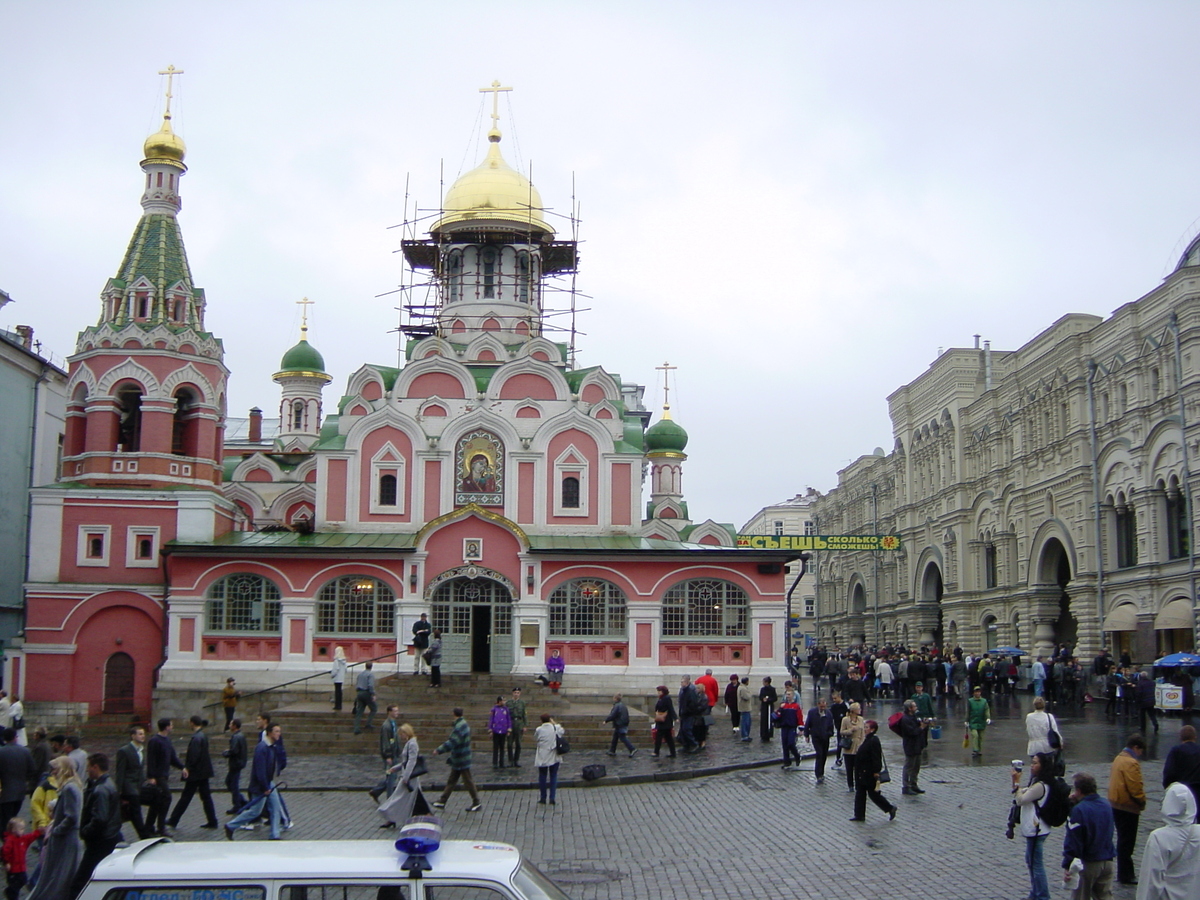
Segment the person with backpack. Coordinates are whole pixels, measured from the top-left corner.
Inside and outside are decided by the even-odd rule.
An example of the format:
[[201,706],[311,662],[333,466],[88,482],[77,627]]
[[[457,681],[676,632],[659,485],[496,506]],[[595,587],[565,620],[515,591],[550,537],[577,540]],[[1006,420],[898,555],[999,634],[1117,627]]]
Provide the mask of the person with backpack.
[[1026,842],[1025,861],[1029,874],[1031,887],[1029,897],[1033,900],[1050,900],[1049,884],[1044,865],[1044,845],[1046,837],[1051,833],[1051,826],[1041,816],[1042,808],[1051,794],[1052,764],[1048,754],[1040,752],[1033,755],[1029,768],[1029,781],[1023,789],[1020,785],[1021,769],[1014,764],[1012,771],[1012,791],[1014,795],[1014,804],[1019,813],[1020,831]]

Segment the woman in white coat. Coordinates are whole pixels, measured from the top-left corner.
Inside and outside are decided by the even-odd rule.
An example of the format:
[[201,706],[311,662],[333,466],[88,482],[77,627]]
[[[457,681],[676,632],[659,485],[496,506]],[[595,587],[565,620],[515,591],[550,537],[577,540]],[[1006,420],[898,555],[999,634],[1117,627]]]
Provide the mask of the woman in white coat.
[[331,673],[330,672],[334,687],[334,695],[333,710],[338,711],[342,710],[343,700],[343,687],[346,677],[348,665],[343,647],[336,645]]
[[387,821],[379,827],[386,828],[405,823],[414,815],[424,815],[429,813],[430,809],[422,793],[419,775],[413,774],[419,755],[419,746],[413,727],[406,723],[399,726],[398,735],[404,742],[397,761],[388,771],[400,773],[400,777],[391,793],[378,807],[378,811]]
[[547,786],[549,789],[549,804],[556,805],[556,792],[560,763],[557,751],[557,738],[565,733],[563,727],[554,722],[550,714],[544,713],[540,715],[542,724],[535,729],[535,765],[538,770],[539,789],[540,797],[538,804],[547,803]]
[[1200,824],[1194,823],[1197,811],[1196,800],[1190,789],[1179,781],[1167,786],[1162,803],[1162,816],[1167,824],[1152,831],[1147,839],[1139,875],[1137,900],[1193,900],[1200,881]]
[[23,709],[23,704],[19,697],[14,696],[10,707],[11,719],[11,726],[16,732],[15,742],[21,746],[27,746],[28,742]]
[[1031,757],[1037,753],[1043,753],[1054,754],[1058,748],[1051,747],[1048,735],[1052,727],[1059,735],[1061,741],[1061,731],[1054,716],[1045,711],[1046,702],[1042,697],[1035,697],[1034,702],[1034,710],[1026,716],[1026,728],[1028,740],[1027,753]]

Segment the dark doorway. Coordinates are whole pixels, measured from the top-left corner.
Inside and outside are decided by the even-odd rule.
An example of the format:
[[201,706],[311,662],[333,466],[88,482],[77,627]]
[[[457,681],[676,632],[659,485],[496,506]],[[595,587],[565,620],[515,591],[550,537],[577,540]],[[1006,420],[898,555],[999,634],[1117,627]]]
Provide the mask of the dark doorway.
[[107,714],[130,714],[134,712],[134,682],[135,666],[133,658],[128,653],[118,652],[109,657],[105,666],[103,704],[103,712]]
[[1055,623],[1055,642],[1064,643],[1073,648],[1077,641],[1077,630],[1078,624],[1070,609],[1070,596],[1066,588],[1071,579],[1070,561],[1063,545],[1056,539],[1051,538],[1043,552],[1043,578],[1047,577],[1058,587],[1059,615]]
[[473,605],[471,623],[471,655],[473,672],[491,672],[491,654],[490,650],[492,629],[492,607],[488,605]]

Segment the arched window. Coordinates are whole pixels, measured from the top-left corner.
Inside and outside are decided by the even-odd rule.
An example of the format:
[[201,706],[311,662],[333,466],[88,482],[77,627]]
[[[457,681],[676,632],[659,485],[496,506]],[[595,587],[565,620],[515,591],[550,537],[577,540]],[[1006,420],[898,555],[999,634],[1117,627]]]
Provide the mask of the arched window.
[[138,386],[124,386],[117,393],[119,420],[117,445],[116,450],[122,452],[137,452],[140,448],[141,406],[143,393]]
[[748,636],[748,598],[741,588],[729,582],[715,579],[694,579],[674,585],[664,594],[662,614],[662,632],[664,636],[711,639],[735,637],[744,638]]
[[462,301],[463,275],[463,255],[461,250],[452,250],[447,257],[447,272],[448,302],[452,303]]
[[530,285],[531,281],[530,260],[530,254],[526,251],[520,251],[517,255],[517,272],[518,300],[527,304],[530,300]]
[[497,295],[495,291],[496,279],[496,266],[497,254],[495,248],[487,247],[481,252],[482,296],[486,298],[493,298]]
[[1137,535],[1136,512],[1131,503],[1127,503],[1125,497],[1123,493],[1118,495],[1115,511],[1115,525],[1117,568],[1125,568],[1135,566],[1137,562]]
[[1167,531],[1168,559],[1177,559],[1190,555],[1190,537],[1188,524],[1186,496],[1182,493],[1177,479],[1173,475],[1165,493],[1165,523]]
[[326,634],[395,634],[394,610],[395,594],[386,583],[369,576],[351,575],[338,578],[326,584],[318,594],[316,632]]
[[552,637],[597,637],[626,638],[626,623],[627,601],[621,589],[608,581],[586,578],[569,581],[556,588],[550,596],[549,631]]
[[291,429],[295,431],[302,430],[304,426],[305,410],[305,403],[301,400],[296,400],[292,403],[291,412]]
[[197,456],[196,437],[197,420],[196,415],[197,397],[187,388],[180,388],[175,395],[175,408],[172,425],[172,453],[178,455]]
[[396,506],[397,502],[397,479],[395,475],[391,474],[385,474],[379,477],[378,505],[383,506]]
[[207,630],[219,632],[246,632],[272,634],[280,634],[280,592],[276,585],[258,574],[241,573],[224,577],[211,585],[208,592],[207,609]]
[[563,508],[578,509],[580,505],[580,481],[578,477],[572,476],[567,476],[562,479],[562,500],[561,504]]
[[988,589],[997,587],[997,551],[995,543],[989,540],[984,543],[984,587]]

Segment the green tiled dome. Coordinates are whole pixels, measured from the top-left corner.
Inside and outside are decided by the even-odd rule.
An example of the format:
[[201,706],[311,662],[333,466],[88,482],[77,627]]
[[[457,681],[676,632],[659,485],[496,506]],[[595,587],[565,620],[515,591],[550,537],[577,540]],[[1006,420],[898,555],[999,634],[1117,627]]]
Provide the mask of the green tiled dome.
[[322,355],[303,338],[300,342],[284,354],[280,367],[280,372],[307,372],[324,373],[324,361]]
[[668,417],[664,417],[646,430],[644,439],[647,452],[662,451],[682,452],[688,443],[688,434],[678,423]]

